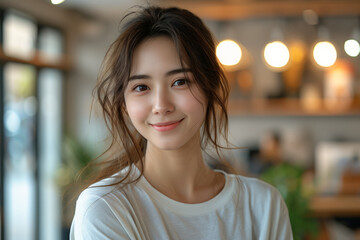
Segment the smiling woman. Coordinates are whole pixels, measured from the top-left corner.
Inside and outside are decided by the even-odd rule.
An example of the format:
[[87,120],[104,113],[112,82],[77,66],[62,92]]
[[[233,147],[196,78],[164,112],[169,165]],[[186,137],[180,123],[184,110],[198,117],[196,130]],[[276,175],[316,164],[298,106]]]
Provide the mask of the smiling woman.
[[[127,112],[132,122],[137,130],[147,141],[147,152],[152,152],[154,148],[182,151],[187,151],[186,148],[196,145],[201,152],[200,129],[205,117],[205,111],[206,101],[203,93],[194,83],[193,75],[187,65],[183,70],[175,45],[172,40],[166,36],[161,36],[148,39],[141,43],[135,50],[133,56],[130,74],[130,81],[125,91],[125,103]],[[149,154],[145,154],[145,165],[150,164],[152,161]]]
[[123,31],[110,48],[106,56],[96,92],[112,137],[112,143],[108,149],[118,152],[102,163],[104,167],[92,185],[83,191],[78,199],[69,239],[293,239],[286,206],[276,189],[260,181],[211,169],[205,163],[202,155],[207,146],[215,149],[217,153],[224,147],[219,145],[220,132],[227,143],[227,117],[226,106],[229,90],[224,74],[216,58],[214,41],[210,33],[200,19],[189,11],[175,8],[148,7],[133,13],[134,17],[125,25]]

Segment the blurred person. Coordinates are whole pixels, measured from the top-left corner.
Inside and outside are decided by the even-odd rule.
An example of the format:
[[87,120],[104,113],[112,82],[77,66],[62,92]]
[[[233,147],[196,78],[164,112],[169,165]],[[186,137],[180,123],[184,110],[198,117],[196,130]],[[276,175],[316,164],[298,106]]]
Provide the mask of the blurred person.
[[229,91],[228,83],[215,55],[215,43],[211,34],[200,19],[189,11],[176,8],[162,8],[150,6],[128,15],[133,16],[125,25],[120,35],[111,46],[105,58],[96,91],[104,116],[112,137],[112,143],[106,152],[111,156],[104,161],[102,170],[91,186],[85,189],[78,198],[70,233],[70,239],[260,239],[293,239],[286,205],[276,189],[259,180],[211,169],[204,161],[202,151],[210,147],[220,156],[220,150],[228,147],[218,144],[221,136],[227,141],[228,116],[226,109]]
[[249,150],[249,154],[248,163],[250,172],[256,176],[261,174],[270,168],[280,164],[284,162],[281,150],[281,140],[279,134],[275,132],[267,132],[261,137],[259,147],[256,146]]

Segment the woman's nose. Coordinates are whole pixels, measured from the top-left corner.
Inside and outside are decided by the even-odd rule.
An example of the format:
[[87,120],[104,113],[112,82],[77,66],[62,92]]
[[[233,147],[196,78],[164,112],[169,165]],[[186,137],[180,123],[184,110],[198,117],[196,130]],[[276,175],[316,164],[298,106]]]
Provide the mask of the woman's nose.
[[153,108],[152,110],[153,114],[159,114],[161,115],[170,113],[174,111],[175,109],[175,107],[171,98],[171,95],[167,89],[158,89],[158,90],[154,92],[153,101]]

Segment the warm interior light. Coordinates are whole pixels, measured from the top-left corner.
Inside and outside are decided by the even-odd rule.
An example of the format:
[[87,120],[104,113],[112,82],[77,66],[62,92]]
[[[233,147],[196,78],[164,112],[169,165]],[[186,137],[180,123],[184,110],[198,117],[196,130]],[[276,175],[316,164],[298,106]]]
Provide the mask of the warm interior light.
[[63,3],[65,0],[51,0],[51,3],[55,5]]
[[353,101],[355,92],[354,89],[355,85],[355,69],[350,61],[344,59],[340,59],[330,68],[326,69],[324,76],[323,89],[324,103],[327,108],[333,110],[343,110],[349,107]]
[[273,41],[275,42],[268,43],[265,48],[264,51],[264,57],[267,63],[271,66],[276,68],[280,68],[285,66],[288,62],[290,57],[289,51],[286,45],[283,43],[279,41]]
[[315,46],[313,52],[313,56],[317,64],[318,64],[323,67],[327,67],[332,66],[335,62],[337,58],[337,53],[335,48],[333,44],[327,41],[321,41],[323,42],[318,42]]
[[231,66],[236,64],[239,63],[242,55],[242,53],[241,49],[237,43],[231,40],[224,40],[219,43],[216,49],[216,54],[220,62],[224,65]]
[[344,45],[344,49],[347,54],[352,57],[355,57],[359,55],[360,51],[360,46],[359,42],[353,39],[350,39],[346,41]]

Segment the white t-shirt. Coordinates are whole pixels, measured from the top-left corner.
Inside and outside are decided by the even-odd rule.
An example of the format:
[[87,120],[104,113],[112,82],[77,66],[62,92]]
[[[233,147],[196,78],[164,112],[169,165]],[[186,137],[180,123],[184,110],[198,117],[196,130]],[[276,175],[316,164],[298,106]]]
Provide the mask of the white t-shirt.
[[[256,179],[224,173],[226,182],[224,187],[218,195],[206,202],[195,204],[186,204],[170,199],[151,186],[143,176],[138,182],[123,186],[93,187],[88,188],[81,193],[77,201],[75,215],[71,227],[70,240],[112,239],[155,240],[169,239],[173,240],[182,239],[206,240],[247,239],[261,239],[288,240],[293,239],[287,208],[278,191],[268,184]],[[107,178],[95,185],[102,185],[112,183],[115,178]]]

